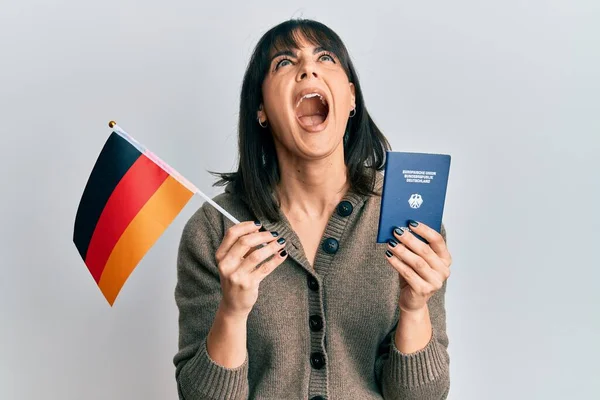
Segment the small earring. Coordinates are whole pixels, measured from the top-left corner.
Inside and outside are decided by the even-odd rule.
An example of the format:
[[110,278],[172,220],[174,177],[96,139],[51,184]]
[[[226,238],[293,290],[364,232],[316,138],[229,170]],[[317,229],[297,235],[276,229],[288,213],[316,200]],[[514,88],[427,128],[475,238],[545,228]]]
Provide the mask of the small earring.
[[257,121],[262,128],[266,128],[268,124],[266,120],[265,121],[265,125],[262,124],[259,117],[258,119],[257,117]]
[[351,118],[355,116],[356,114],[356,108],[353,108],[351,111],[350,115],[349,117]]

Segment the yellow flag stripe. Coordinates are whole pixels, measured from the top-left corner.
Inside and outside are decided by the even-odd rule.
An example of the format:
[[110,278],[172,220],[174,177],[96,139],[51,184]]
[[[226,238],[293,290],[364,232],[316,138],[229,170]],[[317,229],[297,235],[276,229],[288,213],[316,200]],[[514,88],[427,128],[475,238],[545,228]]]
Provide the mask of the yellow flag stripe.
[[132,272],[144,256],[179,213],[194,194],[173,178],[169,176],[144,205],[125,230],[110,254],[98,284],[107,301],[112,305],[124,284]]

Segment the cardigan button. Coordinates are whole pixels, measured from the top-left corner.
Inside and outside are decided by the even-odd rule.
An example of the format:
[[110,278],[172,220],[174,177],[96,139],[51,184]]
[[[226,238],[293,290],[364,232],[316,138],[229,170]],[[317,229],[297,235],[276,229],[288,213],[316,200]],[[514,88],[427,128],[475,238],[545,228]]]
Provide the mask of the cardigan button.
[[332,238],[328,238],[323,242],[322,247],[325,252],[329,254],[335,254],[338,250],[339,246],[339,242],[336,239]]
[[316,278],[313,276],[309,274],[308,276],[307,274],[307,284],[310,290],[314,291],[318,291],[319,287],[319,284]]
[[353,207],[351,203],[349,201],[345,200],[338,204],[337,211],[340,216],[345,217],[349,216],[352,212],[353,211]]
[[318,369],[316,370],[323,368],[325,364],[325,359],[322,353],[318,352],[315,352],[311,354],[310,358],[310,362],[313,368]]
[[323,320],[321,316],[319,315],[311,315],[309,319],[309,326],[312,332],[317,332],[323,329]]

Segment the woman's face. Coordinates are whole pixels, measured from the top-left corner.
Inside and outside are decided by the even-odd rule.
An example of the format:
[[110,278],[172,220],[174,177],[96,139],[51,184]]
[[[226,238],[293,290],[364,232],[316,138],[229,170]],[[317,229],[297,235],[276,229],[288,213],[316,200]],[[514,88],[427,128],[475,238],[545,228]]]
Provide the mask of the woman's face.
[[349,80],[342,66],[336,56],[303,40],[299,49],[291,49],[273,54],[268,72],[262,87],[264,102],[258,112],[258,117],[263,125],[266,120],[271,128],[277,147],[281,145],[289,152],[303,158],[316,159],[326,157],[334,152],[339,147],[343,148],[343,138],[350,112],[355,108],[354,86]]

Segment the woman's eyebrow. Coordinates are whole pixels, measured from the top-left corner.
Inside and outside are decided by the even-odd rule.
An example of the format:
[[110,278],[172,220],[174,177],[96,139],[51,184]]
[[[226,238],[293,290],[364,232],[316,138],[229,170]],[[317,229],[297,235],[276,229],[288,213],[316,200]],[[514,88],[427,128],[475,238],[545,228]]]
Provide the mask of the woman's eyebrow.
[[292,57],[297,58],[296,54],[290,50],[289,49],[287,50],[282,50],[277,52],[272,56],[270,61],[272,62],[275,58],[282,56],[288,56]]

